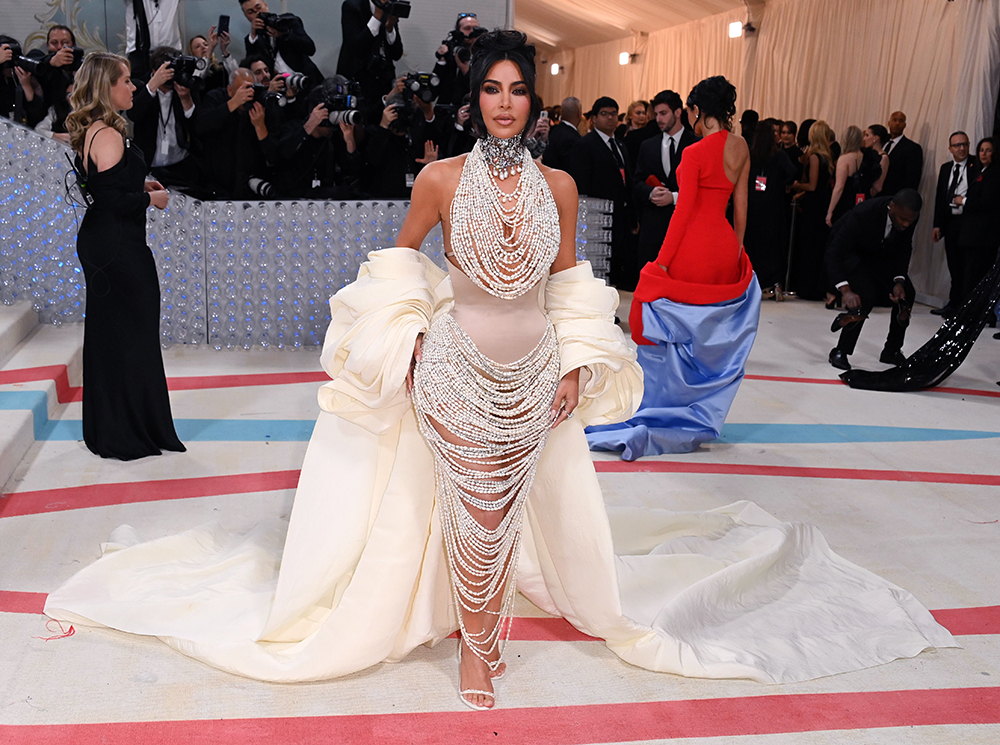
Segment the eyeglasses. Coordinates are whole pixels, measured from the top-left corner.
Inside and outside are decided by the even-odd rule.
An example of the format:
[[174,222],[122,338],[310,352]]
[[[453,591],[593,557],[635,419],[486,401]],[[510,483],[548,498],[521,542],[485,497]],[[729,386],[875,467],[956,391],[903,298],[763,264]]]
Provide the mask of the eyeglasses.
[[609,117],[613,117],[617,118],[618,114],[618,111],[607,109],[609,110],[604,110],[597,112],[597,116]]
[[477,14],[475,13],[462,13],[458,14],[458,20],[460,21],[466,18],[477,18]]
[[970,144],[969,142],[961,142],[959,143],[953,143],[953,144],[949,146],[958,149],[965,148],[969,148]]

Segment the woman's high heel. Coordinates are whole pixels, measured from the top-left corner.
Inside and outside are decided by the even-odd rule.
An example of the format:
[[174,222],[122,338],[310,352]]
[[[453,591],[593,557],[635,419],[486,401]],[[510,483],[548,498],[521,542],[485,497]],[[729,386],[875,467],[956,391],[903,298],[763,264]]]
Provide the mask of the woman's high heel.
[[[495,691],[489,691],[478,689],[459,689],[459,698],[465,705],[474,710],[481,711],[488,711],[495,707],[497,698]],[[474,704],[465,697],[468,694],[478,694],[488,696],[493,702],[493,706],[482,706]],[[460,637],[458,645],[458,651],[459,673],[461,677],[462,646],[463,648],[462,640]],[[503,676],[501,675],[490,680],[496,680]]]

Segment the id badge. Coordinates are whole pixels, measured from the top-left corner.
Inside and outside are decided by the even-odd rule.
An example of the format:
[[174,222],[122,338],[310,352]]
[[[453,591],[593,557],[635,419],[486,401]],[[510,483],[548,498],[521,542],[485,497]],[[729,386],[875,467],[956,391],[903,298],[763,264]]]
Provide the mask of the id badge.
[[160,140],[159,151],[160,156],[167,156],[169,153],[169,143],[164,137]]
[[313,178],[312,183],[312,189],[316,189],[320,187],[321,187],[322,184],[320,179]]
[[415,174],[407,172],[406,175],[406,188],[410,189],[414,186],[415,180]]
[[755,191],[760,192],[765,192],[767,184],[767,177],[763,176],[757,176],[755,180]]
[[856,200],[855,205],[858,205],[864,202],[867,196],[863,193],[857,193],[856,196]]

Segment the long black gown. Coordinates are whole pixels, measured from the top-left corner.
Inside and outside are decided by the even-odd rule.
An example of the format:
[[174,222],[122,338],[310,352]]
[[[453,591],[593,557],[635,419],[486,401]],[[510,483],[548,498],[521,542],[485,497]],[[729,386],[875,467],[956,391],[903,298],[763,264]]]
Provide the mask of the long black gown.
[[[798,230],[792,261],[792,276],[791,287],[802,299],[819,300],[825,297],[829,285],[826,274],[825,263],[825,249],[830,230],[825,221],[832,191],[831,176],[827,159],[819,155],[819,177],[815,191],[803,193],[799,201],[801,212],[798,218]],[[808,176],[808,165],[804,171]]]
[[[83,358],[83,429],[86,446],[101,457],[129,460],[160,454],[161,450],[184,451],[185,447],[177,437],[173,423],[159,341],[160,289],[153,256],[146,243],[146,211],[151,199],[144,189],[146,166],[140,151],[127,141],[122,159],[109,170],[99,172],[88,154],[87,187],[95,201],[88,209],[78,232],[77,251],[84,273],[87,290]],[[101,132],[94,136],[112,137],[118,134]]]

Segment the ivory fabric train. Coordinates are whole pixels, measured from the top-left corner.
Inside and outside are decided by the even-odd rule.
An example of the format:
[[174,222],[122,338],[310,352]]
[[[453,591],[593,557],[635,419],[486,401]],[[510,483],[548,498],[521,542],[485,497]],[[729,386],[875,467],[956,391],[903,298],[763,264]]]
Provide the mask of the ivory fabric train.
[[[451,306],[450,278],[415,250],[394,248],[371,253],[357,280],[331,299],[332,319],[321,361],[332,380],[319,391],[321,412],[306,454],[287,532],[278,520],[234,536],[214,524],[142,543],[128,526],[117,529],[103,556],[50,595],[44,612],[58,620],[155,636],[185,654],[223,670],[261,680],[286,682],[328,679],[404,657],[417,645],[438,643],[457,629],[436,505],[432,455],[420,435],[404,384],[415,336]],[[958,646],[913,595],[832,553],[817,528],[799,523],[781,523],[747,501],[699,513],[605,507],[582,428],[629,418],[642,400],[641,372],[634,353],[612,321],[618,297],[584,263],[550,276],[542,298],[559,338],[562,371],[586,367],[578,415],[553,431],[541,457],[528,500],[517,589],[544,611],[567,618],[580,631],[603,639],[623,660],[656,671],[711,678],[740,677],[773,683],[796,681],[877,665],[933,647]]]

